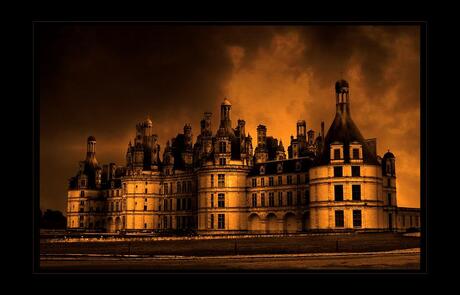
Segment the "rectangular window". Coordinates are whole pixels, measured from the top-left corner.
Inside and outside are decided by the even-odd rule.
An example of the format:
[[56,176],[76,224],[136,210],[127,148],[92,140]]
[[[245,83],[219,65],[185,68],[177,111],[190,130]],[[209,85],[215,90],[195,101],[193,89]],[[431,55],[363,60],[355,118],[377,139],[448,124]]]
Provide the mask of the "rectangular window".
[[283,194],[282,192],[278,192],[278,206],[281,206],[279,207],[283,206]]
[[253,208],[257,207],[257,194],[253,193],[252,196],[252,207],[255,207]]
[[359,149],[355,148],[353,148],[353,153],[352,151],[353,155],[353,159],[359,159]]
[[177,193],[182,193],[181,186],[181,182],[177,182],[176,185],[177,189]]
[[343,185],[335,185],[334,188],[334,195],[335,201],[343,201]]
[[353,227],[361,227],[362,225],[361,210],[353,210]]
[[[148,192],[147,188],[145,188],[145,194],[149,193]],[[118,189],[117,191],[117,197],[118,195]]]
[[278,185],[282,185],[282,176],[278,176]]
[[343,175],[343,167],[341,166],[334,166],[334,177],[342,177]]
[[340,159],[340,149],[334,149],[334,160],[336,160]]
[[265,194],[263,193],[261,193],[261,207],[265,207]]
[[391,193],[389,193],[387,194],[388,202],[388,206],[391,206],[392,204],[392,199],[391,201],[392,197],[391,199]]
[[214,227],[214,216],[212,213],[210,216],[210,226],[209,224],[210,229],[213,229]]
[[225,195],[223,193],[219,193],[221,194],[218,194],[218,207],[221,208],[225,207]]
[[211,174],[210,177],[211,187],[214,187],[214,175]]
[[163,206],[165,211],[169,210],[168,209],[168,203],[166,199],[164,201],[164,206]]
[[297,191],[297,196],[296,205],[301,205],[301,191]]
[[148,228],[147,227],[147,223],[144,223],[144,229]]
[[292,175],[288,175],[287,178],[287,183],[288,185],[292,184]]
[[336,210],[335,213],[335,227],[344,227],[344,211],[342,210]]
[[258,179],[254,178],[252,180],[252,187],[256,187],[257,185],[257,180]]
[[187,184],[187,191],[188,193],[192,192],[192,181],[188,181]]
[[147,211],[147,205],[144,205],[144,211]]
[[389,177],[387,180],[387,186],[390,187],[391,187],[391,180]]
[[166,182],[164,185],[164,194],[168,194],[168,185]]
[[306,184],[309,183],[309,175],[307,174],[305,174],[305,182]]
[[218,187],[225,187],[225,175],[223,174],[218,174]]
[[274,178],[273,177],[269,177],[269,186],[273,186],[274,184]]
[[287,206],[292,206],[292,200],[293,202],[292,197],[292,192],[287,192]]
[[308,189],[306,190],[305,191],[305,203],[308,204],[310,203],[310,194]]
[[190,209],[188,210],[192,209],[191,198],[188,198],[187,201],[187,209]]
[[224,229],[225,227],[225,215],[223,214],[218,214],[218,228],[220,229]]
[[219,152],[222,153],[226,153],[226,142],[219,142]]
[[210,199],[210,207],[213,208],[214,206],[214,196],[215,195],[211,194]]
[[352,200],[361,200],[361,186],[359,185],[352,185]]
[[262,188],[265,184],[263,176],[260,180]]
[[271,192],[269,194],[269,207],[273,207],[275,206],[274,203],[274,194],[275,193]]
[[354,177],[359,177],[360,175],[360,166],[352,166],[351,168],[353,178]]
[[176,210],[181,210],[181,200],[180,199],[176,199]]
[[295,183],[300,184],[300,175],[297,175],[297,181],[296,179],[297,182]]
[[219,164],[223,166],[224,165],[226,165],[226,158],[219,158]]
[[167,228],[168,226],[168,220],[167,216],[164,216],[163,218],[164,228]]

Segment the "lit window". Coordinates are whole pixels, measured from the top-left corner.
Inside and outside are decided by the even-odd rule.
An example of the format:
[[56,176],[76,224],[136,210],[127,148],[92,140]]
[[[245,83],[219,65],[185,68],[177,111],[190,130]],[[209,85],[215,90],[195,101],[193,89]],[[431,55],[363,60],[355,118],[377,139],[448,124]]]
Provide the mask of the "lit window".
[[256,187],[257,185],[257,180],[258,179],[254,178],[252,180],[252,187]]

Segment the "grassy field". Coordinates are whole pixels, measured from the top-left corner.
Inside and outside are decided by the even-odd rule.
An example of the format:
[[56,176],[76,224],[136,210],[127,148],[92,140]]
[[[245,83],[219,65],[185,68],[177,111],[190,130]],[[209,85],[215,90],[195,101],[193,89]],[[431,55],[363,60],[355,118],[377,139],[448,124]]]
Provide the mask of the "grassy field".
[[420,238],[406,236],[396,233],[365,233],[348,235],[318,235],[295,237],[271,237],[249,238],[233,240],[224,239],[212,240],[187,240],[165,241],[95,242],[51,243],[40,243],[40,254],[114,254],[167,255],[194,256],[205,256],[265,254],[321,253],[340,252],[358,252],[385,251],[420,247]]

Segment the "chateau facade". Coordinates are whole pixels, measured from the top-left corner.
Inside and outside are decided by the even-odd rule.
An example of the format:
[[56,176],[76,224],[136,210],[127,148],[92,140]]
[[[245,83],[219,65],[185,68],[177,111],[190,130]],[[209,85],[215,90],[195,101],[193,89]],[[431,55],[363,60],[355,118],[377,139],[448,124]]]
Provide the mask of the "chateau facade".
[[201,122],[201,130],[194,144],[191,126],[186,124],[183,132],[168,142],[161,156],[158,138],[152,131],[153,122],[149,119],[137,125],[134,143],[129,143],[126,155],[126,165],[118,166],[113,163],[101,166],[96,159],[96,139],[92,136],[88,137],[86,159],[80,162],[80,170],[69,181],[67,209],[67,229],[89,232],[151,233],[195,231],[199,234],[251,234],[357,230],[397,231],[420,227],[419,209],[397,207],[395,156],[389,150],[382,158],[376,154],[376,139],[365,139],[351,118],[348,81],[340,80],[335,83],[336,115],[326,135],[323,122],[318,136],[313,130],[307,130],[305,121],[298,121],[296,137],[292,137],[286,153],[282,141],[268,135],[266,126],[258,125],[256,143],[253,149],[252,137],[246,133],[244,120],[237,120],[236,128],[232,128],[231,113],[231,104],[226,98],[221,105],[220,124],[215,135],[211,127],[211,113],[206,112]]

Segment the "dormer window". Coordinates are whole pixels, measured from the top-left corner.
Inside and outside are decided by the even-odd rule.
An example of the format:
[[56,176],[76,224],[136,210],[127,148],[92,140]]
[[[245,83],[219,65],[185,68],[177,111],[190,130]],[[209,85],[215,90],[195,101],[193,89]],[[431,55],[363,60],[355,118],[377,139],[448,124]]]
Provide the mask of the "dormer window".
[[265,174],[265,168],[266,167],[262,166],[260,168],[260,174]]
[[334,160],[339,160],[341,158],[340,153],[340,149],[334,149]]
[[332,163],[339,163],[343,162],[344,158],[344,156],[343,145],[339,142],[335,142],[330,145],[330,158]]
[[357,142],[353,142],[351,143],[350,144],[350,151],[349,149],[350,157],[350,161],[353,162],[362,162],[363,158],[363,154],[362,147],[361,143]]
[[277,171],[278,173],[282,173],[283,171],[283,166],[280,162],[277,166]]
[[296,162],[296,171],[300,171],[301,169],[301,163],[300,162]]

